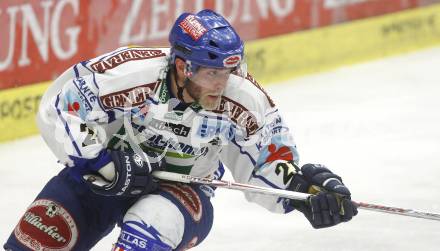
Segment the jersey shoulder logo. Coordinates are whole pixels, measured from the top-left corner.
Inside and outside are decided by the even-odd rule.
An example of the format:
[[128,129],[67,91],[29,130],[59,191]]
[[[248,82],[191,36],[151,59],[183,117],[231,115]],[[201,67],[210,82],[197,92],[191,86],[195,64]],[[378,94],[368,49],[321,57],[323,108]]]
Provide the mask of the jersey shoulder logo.
[[221,114],[225,114],[236,124],[241,127],[246,129],[247,136],[252,135],[258,130],[258,125],[257,120],[253,113],[251,112],[239,103],[227,97],[223,96],[217,109],[212,111],[212,112]]
[[135,48],[132,49],[129,49],[122,51],[110,56],[104,58],[92,64],[91,67],[94,71],[99,73],[103,73],[108,70],[112,69],[120,65],[130,61],[137,60],[141,60],[167,56],[166,53],[159,49]]
[[140,85],[135,87],[108,94],[101,96],[100,100],[105,110],[109,110],[115,108],[131,108],[139,106],[145,103],[148,98],[152,97],[157,90],[156,90],[160,84],[158,80],[157,82]]

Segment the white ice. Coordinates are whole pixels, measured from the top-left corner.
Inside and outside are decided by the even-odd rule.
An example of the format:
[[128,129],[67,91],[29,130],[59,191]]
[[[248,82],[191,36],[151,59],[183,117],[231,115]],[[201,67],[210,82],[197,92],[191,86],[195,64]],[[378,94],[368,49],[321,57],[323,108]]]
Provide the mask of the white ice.
[[[405,55],[357,65],[288,81],[267,88],[293,131],[301,156],[301,163],[313,162],[325,164],[342,177],[352,192],[354,200],[440,213],[440,47]],[[214,226],[208,238],[194,250],[400,250],[440,250],[440,222],[366,211],[362,211],[350,222],[328,229],[314,230],[300,213],[281,215],[269,213],[255,204],[248,203],[240,192],[219,189],[213,201],[216,211]],[[39,136],[29,138],[0,145],[0,242],[5,241],[26,208],[50,177],[60,169],[52,155]],[[109,250],[119,233],[115,230],[97,245],[93,250]]]

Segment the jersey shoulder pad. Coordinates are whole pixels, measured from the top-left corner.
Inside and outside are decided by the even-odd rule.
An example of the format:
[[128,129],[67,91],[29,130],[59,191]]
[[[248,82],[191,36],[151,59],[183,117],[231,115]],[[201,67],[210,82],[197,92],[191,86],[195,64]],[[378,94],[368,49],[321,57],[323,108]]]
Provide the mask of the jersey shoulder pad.
[[245,78],[236,75],[232,75],[228,83],[228,86],[225,91],[219,107],[215,112],[220,113],[227,114],[230,119],[240,127],[245,128],[248,136],[254,134],[258,129],[264,118],[264,116],[267,111],[275,106],[272,100],[260,85],[255,80],[249,73]]
[[230,98],[235,100],[239,100],[245,107],[257,109],[258,106],[263,106],[272,108],[276,106],[275,105],[272,99],[259,83],[254,79],[252,75],[248,73],[246,77],[244,77],[233,75],[231,77],[225,92],[226,96]]
[[147,64],[159,64],[163,63],[169,54],[169,48],[163,47],[154,48],[144,47],[121,47],[113,51],[97,57],[89,61],[87,64],[92,71],[98,73],[102,74],[108,71],[129,71],[131,70],[136,71],[136,69],[141,68]]
[[158,81],[167,68],[168,62],[169,48],[126,47],[122,47],[99,58],[94,59],[88,63],[89,68],[94,72],[94,81],[99,90],[99,98],[105,110],[116,108],[123,108],[127,101],[133,106],[140,104],[150,97],[154,96],[160,84]]

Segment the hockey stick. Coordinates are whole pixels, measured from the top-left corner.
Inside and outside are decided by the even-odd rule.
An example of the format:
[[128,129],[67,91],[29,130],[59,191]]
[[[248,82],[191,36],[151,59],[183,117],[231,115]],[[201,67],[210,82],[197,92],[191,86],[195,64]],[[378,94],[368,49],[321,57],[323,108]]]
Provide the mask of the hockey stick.
[[[228,181],[218,180],[208,178],[196,177],[189,175],[175,173],[163,171],[156,171],[152,173],[157,179],[171,181],[186,183],[202,184],[217,187],[263,194],[277,196],[297,200],[306,201],[309,197],[314,196],[311,194],[303,193],[285,190],[263,187]],[[406,209],[373,204],[353,201],[360,209],[369,210],[384,213],[394,214],[412,217],[434,220],[440,221],[440,214],[419,211],[411,209]]]

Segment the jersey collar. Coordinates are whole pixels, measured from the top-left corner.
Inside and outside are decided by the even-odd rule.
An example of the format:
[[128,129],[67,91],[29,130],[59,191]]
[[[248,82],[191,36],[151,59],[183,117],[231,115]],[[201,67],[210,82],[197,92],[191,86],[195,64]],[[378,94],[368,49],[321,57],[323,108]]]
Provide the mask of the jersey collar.
[[[184,111],[185,110],[189,107],[196,112],[198,112],[202,110],[202,108],[200,104],[196,101],[192,103],[185,103],[177,99],[171,90],[171,71],[168,71],[167,76],[166,74],[166,79],[162,80],[161,89],[160,87],[159,96],[159,101],[163,104],[167,103],[171,106],[173,106],[170,110],[180,111]],[[174,100],[178,101],[178,102],[177,106],[175,102],[171,102],[169,101]]]

